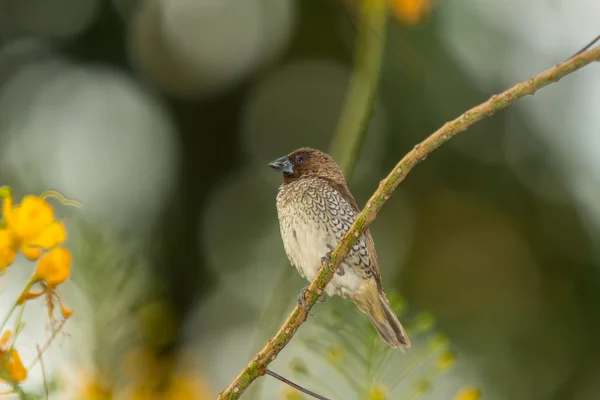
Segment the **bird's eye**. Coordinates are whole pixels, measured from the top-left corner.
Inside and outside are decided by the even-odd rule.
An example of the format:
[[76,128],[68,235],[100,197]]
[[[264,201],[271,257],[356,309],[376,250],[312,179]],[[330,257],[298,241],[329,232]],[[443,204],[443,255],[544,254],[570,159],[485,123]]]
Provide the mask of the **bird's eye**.
[[302,156],[297,156],[296,159],[296,163],[300,164],[304,162],[304,157]]

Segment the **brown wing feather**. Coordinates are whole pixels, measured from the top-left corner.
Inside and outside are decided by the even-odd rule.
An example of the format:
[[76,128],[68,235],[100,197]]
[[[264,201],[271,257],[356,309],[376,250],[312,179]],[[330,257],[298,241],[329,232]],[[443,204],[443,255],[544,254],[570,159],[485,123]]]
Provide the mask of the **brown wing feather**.
[[[380,269],[379,271],[378,260],[370,230],[367,228],[364,234],[365,241],[367,246],[370,260],[371,261],[370,266],[378,286],[381,291],[384,291],[381,282]],[[345,182],[341,183],[335,182],[331,180],[328,180],[331,185],[351,206],[358,216],[361,211],[356,201],[347,186]]]

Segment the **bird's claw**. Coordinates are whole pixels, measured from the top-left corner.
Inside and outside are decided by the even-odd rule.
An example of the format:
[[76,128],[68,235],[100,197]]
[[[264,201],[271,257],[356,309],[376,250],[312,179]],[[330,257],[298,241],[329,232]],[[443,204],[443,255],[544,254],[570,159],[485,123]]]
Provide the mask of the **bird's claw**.
[[[325,264],[330,265],[331,263],[331,257],[333,249],[334,248],[330,245],[326,245],[330,250],[330,251],[326,253],[322,258],[321,256],[321,264]],[[337,268],[336,272],[339,276],[343,276],[345,273],[344,267],[341,265]],[[324,296],[322,296],[323,300],[320,300],[321,302],[324,301]]]
[[322,258],[321,256],[321,261],[322,265],[323,263],[330,264],[331,262],[331,257],[332,251],[328,251]]
[[322,258],[321,256],[321,261],[322,265],[324,263],[330,264],[331,262],[331,258],[332,252],[334,249],[333,245],[327,244],[327,248],[331,251],[328,251]]
[[313,316],[310,312],[305,300],[305,296],[309,286],[305,286],[300,292],[298,296],[298,302],[300,306],[304,309],[308,317],[308,315]]

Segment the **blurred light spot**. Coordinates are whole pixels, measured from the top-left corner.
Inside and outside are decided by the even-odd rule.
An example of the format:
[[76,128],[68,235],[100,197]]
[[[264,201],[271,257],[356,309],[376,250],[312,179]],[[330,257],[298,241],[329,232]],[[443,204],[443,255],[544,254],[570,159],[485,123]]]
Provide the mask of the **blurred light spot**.
[[[131,33],[131,52],[138,67],[162,88],[175,95],[189,96],[194,95],[207,96],[226,90],[266,63],[279,56],[289,41],[294,25],[294,2],[290,0],[169,0],[163,1],[148,0],[140,7]],[[179,74],[173,75],[176,70]]]
[[193,68],[175,57],[165,43],[160,24],[160,10],[158,1],[146,0],[139,7],[132,22],[129,26],[129,50],[134,66],[140,70],[151,83],[171,95],[182,97],[194,96],[201,91],[201,85],[198,81]]
[[[5,111],[4,106],[18,104],[17,112],[8,116],[9,136],[2,138],[2,162],[29,185],[40,182],[84,203],[83,212],[90,216],[107,220],[109,225],[121,228],[129,227],[148,228],[156,218],[160,206],[168,194],[176,167],[177,147],[172,126],[162,106],[147,92],[134,81],[115,71],[104,69],[87,69],[62,65],[57,69],[56,64],[46,63],[43,68],[39,66],[25,68],[16,78],[0,102],[0,115]],[[24,102],[21,92],[29,87],[36,88],[33,94]],[[55,70],[54,77],[48,78],[49,70]]]
[[[17,66],[8,74],[0,92],[0,139],[2,144],[0,151],[8,153],[9,139],[20,136],[22,131],[26,128],[29,122],[30,109],[42,90],[44,83],[50,81],[65,70],[67,63],[58,57],[49,56],[45,59],[35,63],[31,62],[21,66]],[[37,155],[30,160],[22,159],[23,164],[30,164],[36,159]],[[22,165],[21,174],[25,173],[27,166]],[[0,160],[1,164],[6,161],[3,156]]]

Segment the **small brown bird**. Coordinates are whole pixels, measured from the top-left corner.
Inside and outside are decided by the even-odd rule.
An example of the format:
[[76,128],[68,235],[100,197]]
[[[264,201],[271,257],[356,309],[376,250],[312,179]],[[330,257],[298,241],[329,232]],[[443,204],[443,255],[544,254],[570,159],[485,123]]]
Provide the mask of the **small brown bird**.
[[[328,257],[354,222],[360,211],[356,202],[349,190],[342,172],[333,159],[323,152],[309,148],[302,148],[272,162],[268,165],[283,174],[283,182],[277,194],[277,207],[281,234],[288,259],[297,269],[301,276],[312,281],[317,274],[324,257]],[[378,261],[370,231],[367,229],[339,267],[324,291],[329,295],[336,294],[352,300],[362,312],[366,313],[382,339],[393,348],[401,349],[410,347],[411,343],[404,329],[390,306],[381,283]],[[298,297],[299,303],[306,309],[305,298],[306,286]]]

